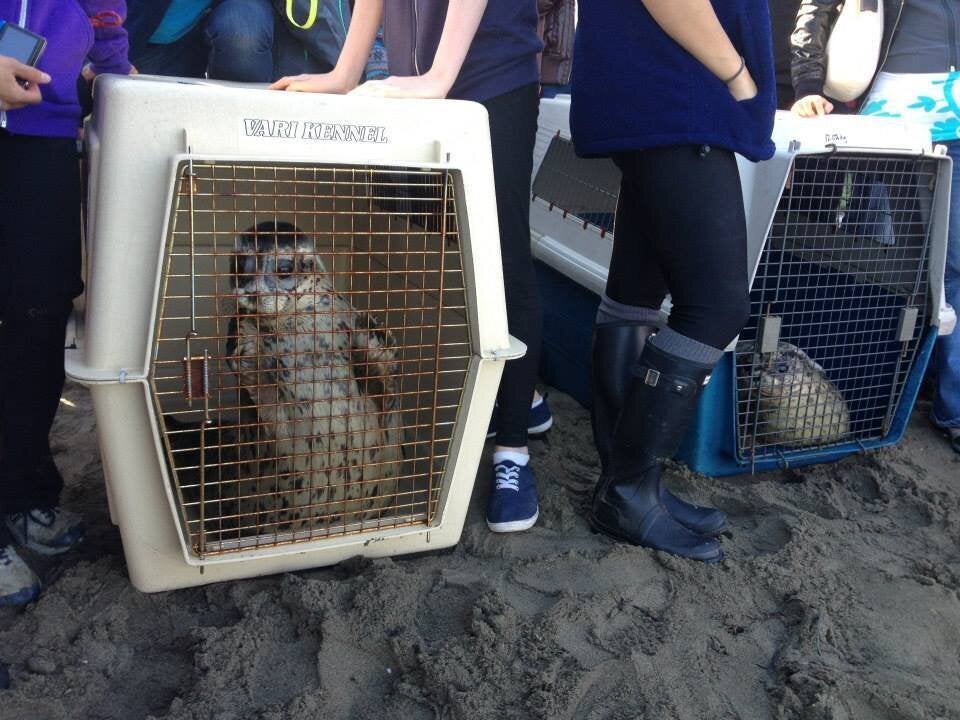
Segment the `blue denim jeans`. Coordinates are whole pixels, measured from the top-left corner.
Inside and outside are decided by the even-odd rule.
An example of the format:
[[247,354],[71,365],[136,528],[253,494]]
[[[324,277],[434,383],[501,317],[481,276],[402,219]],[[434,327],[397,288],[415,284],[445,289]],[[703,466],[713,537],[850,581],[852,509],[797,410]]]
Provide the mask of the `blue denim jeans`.
[[[960,427],[960,327],[950,335],[938,339],[935,365],[937,380],[936,398],[933,407],[933,418],[935,423],[942,428]],[[945,270],[945,299],[960,315],[960,140],[946,143],[949,155],[953,160],[947,254]]]
[[282,19],[276,13],[270,0],[221,0],[213,9],[207,18],[205,30],[206,43],[210,49],[208,69],[209,78],[247,82],[270,82],[285,75],[324,72],[332,69],[308,54],[301,43],[291,35]]
[[244,82],[270,82],[284,75],[324,72],[333,69],[308,54],[301,43],[291,35],[269,0],[219,0],[200,24],[176,42],[168,44],[147,44],[130,59],[141,73],[185,77],[199,77]]

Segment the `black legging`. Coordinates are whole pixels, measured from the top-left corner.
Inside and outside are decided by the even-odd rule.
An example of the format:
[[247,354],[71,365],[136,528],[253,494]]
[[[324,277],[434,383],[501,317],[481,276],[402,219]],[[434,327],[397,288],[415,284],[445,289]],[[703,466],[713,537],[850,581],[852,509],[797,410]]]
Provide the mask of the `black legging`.
[[63,482],[50,457],[49,432],[58,406],[64,379],[64,335],[72,298],[81,292],[80,263],[80,182],[75,139],[17,136],[0,131],[0,266],[0,314],[3,320],[0,336],[0,513],[57,505]]
[[674,331],[721,350],[741,331],[749,312],[749,292],[747,272],[746,224],[738,169],[733,152],[704,146],[683,145],[622,153],[613,158],[623,174],[616,216],[614,242],[606,291],[609,298],[628,305],[658,308],[668,291],[673,301],[668,324]]
[[531,176],[538,110],[538,85],[533,83],[483,102],[489,116],[507,315],[509,332],[528,346],[524,358],[508,362],[501,380],[498,398],[496,444],[508,447],[526,446],[529,412],[539,364],[542,329],[540,301],[531,254],[529,221]]

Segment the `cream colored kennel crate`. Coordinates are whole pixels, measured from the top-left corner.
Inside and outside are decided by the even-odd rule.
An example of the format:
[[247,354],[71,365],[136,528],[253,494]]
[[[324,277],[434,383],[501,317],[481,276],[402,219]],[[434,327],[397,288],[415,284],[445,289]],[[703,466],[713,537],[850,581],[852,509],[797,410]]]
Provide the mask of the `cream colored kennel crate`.
[[[95,112],[86,132],[90,163],[86,308],[75,350],[68,352],[67,373],[92,391],[112,518],[119,525],[132,581],[141,590],[152,591],[330,564],[354,555],[383,556],[448,547],[460,536],[504,360],[523,354],[524,347],[507,333],[487,119],[482,106],[465,102],[384,100],[283,93],[219,84],[168,79],[104,77],[97,84]],[[270,311],[286,302],[295,303],[295,312]]]

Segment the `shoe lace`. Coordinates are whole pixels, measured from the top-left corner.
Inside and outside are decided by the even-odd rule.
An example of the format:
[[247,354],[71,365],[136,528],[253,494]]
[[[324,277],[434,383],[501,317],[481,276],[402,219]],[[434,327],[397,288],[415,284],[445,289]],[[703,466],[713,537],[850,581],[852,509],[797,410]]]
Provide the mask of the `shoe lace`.
[[496,490],[512,490],[519,493],[519,483],[520,467],[513,467],[502,464],[495,467],[495,472]]
[[59,508],[55,506],[48,508],[42,508],[33,510],[30,514],[35,520],[47,526],[52,525],[57,519],[59,512]]
[[0,565],[7,566],[13,565],[13,560],[9,552],[9,546],[0,547]]

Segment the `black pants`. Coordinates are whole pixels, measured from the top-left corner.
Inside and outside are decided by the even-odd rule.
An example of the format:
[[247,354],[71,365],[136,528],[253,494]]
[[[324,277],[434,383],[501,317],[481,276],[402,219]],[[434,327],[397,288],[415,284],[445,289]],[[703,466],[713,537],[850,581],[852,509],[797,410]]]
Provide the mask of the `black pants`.
[[529,410],[538,371],[542,332],[542,320],[539,296],[531,253],[529,217],[530,207],[530,188],[539,99],[539,86],[535,83],[511,91],[484,102],[489,117],[507,313],[509,332],[527,345],[527,352],[524,358],[508,362],[501,381],[498,397],[496,444],[509,447],[526,446]]
[[80,263],[80,181],[75,139],[14,136],[0,130],[0,314],[0,513],[58,504],[63,481],[50,456],[49,434],[64,382],[64,335],[72,299],[82,291]]
[[688,145],[648,149],[620,154],[613,158],[623,174],[616,216],[614,242],[606,292],[611,299],[630,305],[659,309],[666,293],[670,293],[673,303],[668,325],[675,331],[714,348],[722,349],[741,331],[749,312],[746,227],[739,172],[733,152]]

